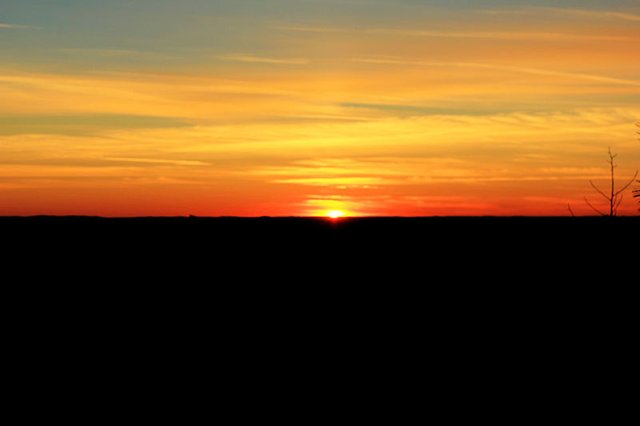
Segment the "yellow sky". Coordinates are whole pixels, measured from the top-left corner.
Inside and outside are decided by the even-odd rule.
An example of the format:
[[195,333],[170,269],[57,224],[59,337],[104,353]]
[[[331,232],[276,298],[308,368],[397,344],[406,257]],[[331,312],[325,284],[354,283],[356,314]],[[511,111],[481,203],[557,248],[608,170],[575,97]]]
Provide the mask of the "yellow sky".
[[[495,7],[482,10],[429,8],[406,3],[400,14],[353,21],[300,14],[290,17],[232,12],[188,18],[189,32],[199,28],[196,46],[183,31],[161,43],[134,32],[130,40],[82,28],[82,44],[61,36],[42,41],[60,22],[27,22],[0,15],[0,51],[7,60],[0,64],[0,214],[201,215],[321,215],[331,209],[357,215],[466,215],[567,214],[567,202],[579,214],[591,213],[582,198],[592,194],[588,180],[605,183],[607,146],[619,153],[619,177],[630,176],[640,165],[640,148],[633,123],[640,120],[640,49],[640,11],[636,9]],[[620,210],[631,215],[638,207],[630,201]]]

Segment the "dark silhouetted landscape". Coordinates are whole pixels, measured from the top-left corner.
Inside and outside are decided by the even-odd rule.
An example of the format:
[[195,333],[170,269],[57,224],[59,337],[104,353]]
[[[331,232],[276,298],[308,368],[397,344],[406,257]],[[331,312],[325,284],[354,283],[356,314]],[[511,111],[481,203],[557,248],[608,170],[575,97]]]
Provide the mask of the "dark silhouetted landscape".
[[563,361],[572,364],[586,353],[603,353],[631,341],[628,333],[633,317],[637,238],[640,218],[349,218],[333,221],[321,218],[159,218],[107,219],[91,217],[0,218],[6,288],[21,295],[5,299],[14,304],[13,330],[30,330],[20,334],[20,342],[33,342],[33,335],[53,348],[66,333],[66,345],[81,348],[93,339],[97,352],[110,354],[102,341],[116,340],[126,352],[151,340],[162,343],[156,351],[174,354],[189,348],[190,357],[221,351],[249,365],[274,347],[287,348],[296,358],[300,350],[322,354],[323,342],[329,341],[337,353],[368,340],[367,351],[387,353],[401,350],[402,356],[428,357],[433,351],[452,364],[466,365],[470,361],[495,364],[516,363],[524,353],[534,366],[556,365],[559,352],[581,341],[579,350]]
[[[196,217],[111,219],[94,217],[32,217],[18,218],[0,217],[0,232],[5,243],[5,249],[28,258],[35,253],[56,257],[69,253],[69,262],[77,255],[97,261],[101,259],[170,259],[169,264],[158,264],[162,268],[180,260],[224,267],[227,260],[238,262],[269,259],[296,267],[295,259],[302,259],[314,265],[329,265],[357,259],[382,260],[383,264],[372,261],[368,268],[382,267],[385,261],[398,260],[410,264],[436,268],[439,262],[456,265],[458,272],[470,264],[483,264],[483,268],[505,269],[511,259],[533,270],[551,263],[579,263],[593,257],[613,257],[617,264],[635,252],[627,248],[637,244],[640,217],[587,217],[583,218],[481,217],[383,218],[345,218],[337,220],[318,218],[203,218]],[[592,267],[588,262],[582,268]]]

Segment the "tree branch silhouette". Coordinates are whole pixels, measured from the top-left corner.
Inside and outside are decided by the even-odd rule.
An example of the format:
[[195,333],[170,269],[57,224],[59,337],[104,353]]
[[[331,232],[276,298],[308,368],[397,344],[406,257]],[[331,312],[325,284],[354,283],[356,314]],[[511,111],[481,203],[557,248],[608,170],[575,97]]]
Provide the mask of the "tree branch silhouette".
[[[634,189],[633,193],[634,198],[638,198],[640,199],[640,188],[635,190]],[[640,141],[640,121],[636,123],[636,125],[639,129],[638,131],[637,129],[637,135],[638,133],[639,138],[638,140]],[[635,182],[640,183],[640,179]],[[640,202],[640,200],[638,201]],[[639,210],[640,212],[640,209]]]
[[584,199],[587,205],[597,213],[605,217],[607,216],[607,214],[598,209],[590,203],[590,202],[585,195]]
[[[609,213],[608,214],[597,208],[590,202],[586,196],[584,198],[585,201],[590,208],[600,215],[612,217],[617,216],[618,210],[624,199],[624,193],[636,180],[638,176],[638,171],[636,171],[633,177],[620,189],[616,190],[616,183],[615,170],[617,166],[614,159],[619,155],[613,153],[609,146],[608,153],[609,158],[608,162],[610,166],[610,192],[608,195],[590,180],[589,182],[593,189],[607,201]],[[640,196],[639,189],[635,193],[634,197]]]
[[592,180],[589,181],[589,182],[592,187],[601,195],[602,195],[605,200],[609,201],[610,199],[610,197],[608,196],[601,190],[596,186]]

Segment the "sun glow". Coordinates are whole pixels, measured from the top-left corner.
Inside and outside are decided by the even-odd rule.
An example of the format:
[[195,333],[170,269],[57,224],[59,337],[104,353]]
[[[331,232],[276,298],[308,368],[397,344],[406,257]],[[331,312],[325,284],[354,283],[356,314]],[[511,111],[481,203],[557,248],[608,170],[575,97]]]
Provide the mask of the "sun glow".
[[[0,216],[75,215],[128,217],[139,216],[317,217],[320,223],[338,225],[365,217],[404,216],[569,216],[568,203],[578,216],[594,214],[582,196],[592,195],[589,180],[603,188],[610,174],[605,161],[608,146],[620,153],[617,177],[632,176],[640,164],[640,147],[633,122],[640,120],[640,48],[630,49],[640,36],[640,0],[543,2],[531,0],[497,1],[378,0],[341,2],[319,1],[277,0],[276,10],[250,6],[260,2],[231,0],[163,2],[93,0],[48,2],[29,0],[0,3],[0,57],[12,58],[0,67]],[[630,194],[620,205],[620,215],[637,215],[638,205]]]

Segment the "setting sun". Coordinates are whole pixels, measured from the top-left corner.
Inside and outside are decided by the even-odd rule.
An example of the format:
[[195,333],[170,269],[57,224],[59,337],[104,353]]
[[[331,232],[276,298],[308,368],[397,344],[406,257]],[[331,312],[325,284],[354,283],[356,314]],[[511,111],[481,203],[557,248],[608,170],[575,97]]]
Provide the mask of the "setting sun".
[[[631,178],[640,166],[640,148],[634,123],[640,119],[640,0],[360,0],[356,1],[320,0],[110,0],[0,0],[0,58],[0,91],[0,216],[79,215],[116,217],[157,216],[295,216],[327,219],[399,216],[558,216],[595,214],[583,197],[598,197],[589,181],[603,189],[608,183],[607,149],[618,153],[616,178]],[[619,215],[636,215],[638,206],[629,190],[625,192]]]

